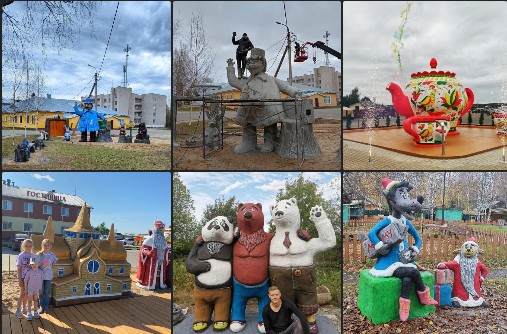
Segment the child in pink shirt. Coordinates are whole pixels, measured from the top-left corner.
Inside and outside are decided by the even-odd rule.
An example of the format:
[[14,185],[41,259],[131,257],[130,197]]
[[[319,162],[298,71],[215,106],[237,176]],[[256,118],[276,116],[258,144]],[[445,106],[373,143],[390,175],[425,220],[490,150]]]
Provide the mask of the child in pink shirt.
[[36,257],[32,257],[30,260],[31,269],[26,273],[24,281],[25,285],[25,290],[27,295],[28,303],[28,307],[27,320],[32,320],[31,305],[32,307],[32,300],[34,304],[34,313],[33,317],[37,319],[40,317],[37,311],[37,303],[39,295],[42,291],[43,279],[43,271],[38,266],[38,260]]
[[[22,252],[18,255],[16,262],[17,266],[17,270],[18,280],[20,288],[20,294],[17,302],[17,306],[16,315],[19,319],[23,319],[23,313],[26,313],[26,306],[27,298],[24,281],[26,273],[29,271],[30,267],[29,263],[31,258],[36,254],[32,253],[33,245],[33,241],[30,239],[25,239],[22,243],[20,248]],[[20,310],[23,304],[23,312]]]

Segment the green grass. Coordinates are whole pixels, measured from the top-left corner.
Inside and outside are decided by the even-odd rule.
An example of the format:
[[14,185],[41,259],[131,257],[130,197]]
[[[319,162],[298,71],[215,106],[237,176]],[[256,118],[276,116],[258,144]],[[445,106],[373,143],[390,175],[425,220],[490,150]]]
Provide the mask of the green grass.
[[[185,258],[181,258],[177,259],[174,259],[173,266],[173,281],[175,291],[174,294],[174,302],[181,305],[193,305],[193,297],[194,275],[189,274],[186,270]],[[330,305],[340,307],[341,299],[341,271],[337,262],[336,265],[329,265],[317,266],[317,286],[325,285],[330,290],[332,297]]]
[[[9,165],[8,169],[13,170],[40,169],[45,170],[170,170],[170,145],[159,146],[151,146],[148,144],[132,144],[133,146],[122,148],[97,145],[83,145],[75,143],[64,142],[58,138],[53,141],[46,141],[46,147],[32,154],[29,163],[18,163]],[[12,138],[2,138],[2,160],[9,159],[13,160],[14,156],[12,142]],[[15,143],[22,141],[22,135],[14,138]],[[32,159],[36,159],[36,164],[32,163]]]
[[468,225],[471,227],[476,228],[482,230],[492,231],[507,232],[507,227],[505,227],[501,228],[500,226],[488,225]]

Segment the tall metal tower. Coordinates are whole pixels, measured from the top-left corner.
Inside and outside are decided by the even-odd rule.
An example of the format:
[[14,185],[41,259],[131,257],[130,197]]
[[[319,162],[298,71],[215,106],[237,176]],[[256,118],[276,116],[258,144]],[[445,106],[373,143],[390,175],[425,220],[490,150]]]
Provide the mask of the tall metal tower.
[[131,49],[127,43],[127,47],[125,49],[124,47],[124,52],[126,52],[126,63],[123,67],[123,75],[124,73],[123,81],[123,85],[126,89],[127,87],[128,82],[127,78],[127,74],[128,58],[128,53]]
[[[325,52],[325,66],[328,67],[330,66],[328,52]],[[326,46],[328,46],[328,38],[330,35],[328,31],[326,30],[325,34],[322,36],[325,38],[326,42]]]

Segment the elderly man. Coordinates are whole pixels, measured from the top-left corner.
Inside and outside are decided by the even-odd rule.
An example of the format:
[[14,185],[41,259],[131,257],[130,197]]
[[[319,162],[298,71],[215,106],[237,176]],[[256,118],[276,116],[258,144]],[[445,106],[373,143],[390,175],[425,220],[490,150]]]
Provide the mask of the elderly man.
[[[246,153],[255,150],[257,145],[256,127],[264,126],[264,143],[260,148],[261,152],[271,152],[275,150],[275,145],[277,130],[277,123],[282,122],[285,117],[284,109],[281,102],[249,102],[238,108],[235,122],[243,126],[242,142],[234,148],[234,152],[238,154]],[[246,80],[239,79],[235,76],[233,59],[228,59],[227,75],[229,84],[233,87],[241,90],[241,99],[257,100],[268,99],[280,99],[280,92],[283,92],[294,98],[297,92],[295,88],[291,86],[287,83],[271,76],[266,73],[266,69],[267,63],[265,57],[265,50],[258,48],[251,49],[251,56],[247,60],[247,68],[252,75]]]
[[[144,241],[141,247],[139,255],[139,260],[136,285],[141,288],[148,290],[154,290],[158,286],[163,289],[168,286],[164,283],[167,282],[169,263],[169,251],[166,239],[164,237],[164,233],[165,225],[160,221],[155,221],[153,230],[153,234]],[[160,273],[158,277],[156,272]]]

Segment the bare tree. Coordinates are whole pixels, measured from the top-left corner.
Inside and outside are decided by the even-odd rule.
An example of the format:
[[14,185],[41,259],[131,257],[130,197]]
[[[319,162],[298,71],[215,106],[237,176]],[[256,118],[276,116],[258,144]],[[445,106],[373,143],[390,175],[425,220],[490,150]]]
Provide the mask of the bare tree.
[[3,87],[14,87],[12,95],[17,95],[16,90],[19,74],[16,70],[22,67],[22,63],[30,63],[33,68],[38,68],[42,71],[49,52],[57,52],[59,56],[63,50],[75,47],[79,42],[81,33],[88,31],[93,37],[93,15],[98,7],[98,2],[92,1],[26,1],[22,2],[8,1],[2,4],[2,83]]
[[175,38],[179,44],[174,48],[173,63],[173,82],[175,86],[175,95],[179,96],[192,95],[192,87],[204,83],[212,74],[215,56],[212,51],[208,43],[206,35],[206,31],[201,14],[193,14],[187,21],[186,29],[183,31],[177,19]]

